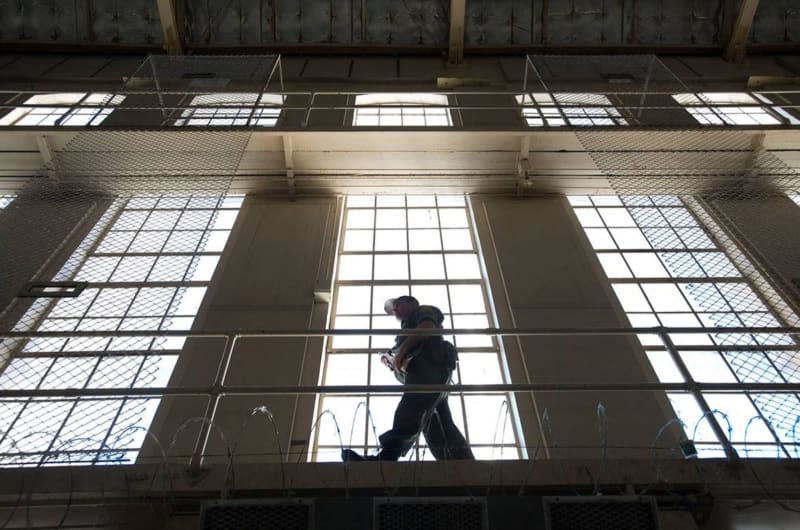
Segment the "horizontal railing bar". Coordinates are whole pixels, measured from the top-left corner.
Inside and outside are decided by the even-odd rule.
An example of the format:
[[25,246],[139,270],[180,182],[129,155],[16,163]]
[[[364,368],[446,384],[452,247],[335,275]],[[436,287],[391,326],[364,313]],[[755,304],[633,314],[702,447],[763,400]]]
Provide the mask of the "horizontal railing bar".
[[[795,110],[800,109],[800,105],[784,104],[779,105],[761,104],[709,104],[685,105],[620,105],[606,104],[596,105],[579,103],[571,104],[562,103],[538,105],[531,104],[483,105],[384,104],[366,105],[276,105],[272,106],[243,103],[232,105],[212,105],[208,106],[192,105],[127,105],[123,103],[113,105],[91,104],[20,104],[0,104],[0,109],[65,109],[74,110],[78,109],[95,110],[163,110],[170,111],[189,110],[194,111],[213,110],[218,112],[213,115],[174,115],[170,119],[179,120],[223,118],[229,115],[253,109],[260,111],[270,110],[283,111],[388,109],[421,109],[436,110],[440,109],[459,110],[512,110],[541,109],[547,110],[558,109],[568,110],[596,109],[621,111],[654,110],[666,111],[671,110],[703,109],[711,108],[723,110],[727,108],[744,109],[783,109]],[[584,117],[625,119],[623,115],[572,116],[568,112],[566,116],[552,115],[544,116],[548,118],[571,118]],[[254,115],[254,119],[266,119],[271,116]],[[246,119],[245,115],[239,118]]]
[[[70,350],[21,352],[15,353],[15,358],[91,357],[131,357],[157,353],[159,355],[179,355],[181,350],[169,349],[143,349],[141,350],[120,351],[112,350],[84,351]],[[775,352],[800,351],[800,345],[692,345],[690,346],[676,346],[676,350],[683,353],[716,351],[714,352]],[[344,353],[365,354],[379,354],[384,352],[386,348],[338,348],[326,352],[333,355]],[[496,349],[488,347],[459,347],[458,352],[463,353],[483,353],[496,354]],[[641,348],[646,351],[665,351],[667,347],[647,345]]]
[[[796,351],[800,350],[800,345],[689,345],[685,346],[675,345],[675,349],[681,353],[688,352],[710,351],[719,352],[769,352]],[[653,346],[649,345],[642,348],[646,351],[665,351],[667,347],[661,346]]]
[[244,386],[228,386],[129,388],[113,388],[81,389],[69,388],[27,389],[0,389],[0,399],[41,398],[70,398],[83,397],[90,398],[185,396],[303,395],[332,394],[386,394],[442,392],[459,393],[544,392],[622,392],[651,391],[684,392],[692,391],[729,393],[734,392],[800,392],[800,383],[552,383],[436,385],[339,385],[271,386],[262,385]]
[[[246,88],[227,87],[223,90],[215,89],[194,90],[154,89],[147,90],[127,89],[107,90],[97,89],[89,92],[115,95],[178,95],[185,94],[189,95],[198,94],[207,95],[230,94],[250,94],[257,96],[258,91]],[[423,93],[438,95],[493,95],[506,94],[510,95],[541,94],[569,94],[574,93],[561,90],[533,90],[529,89],[485,90],[452,90],[442,91],[430,90]],[[379,91],[371,90],[266,90],[265,94],[271,96],[295,96],[304,95],[308,96],[357,95],[363,95],[369,93],[382,93],[393,94],[398,91]],[[591,94],[638,95],[665,95],[686,94],[697,95],[718,92],[713,90],[702,90],[698,91],[684,90],[613,90],[605,86],[602,91],[596,90]],[[9,89],[0,89],[0,94],[28,95],[65,93],[71,91],[62,89],[37,89],[31,90]],[[739,93],[748,95],[755,94],[799,94],[800,90],[796,89],[775,90],[737,91]]]
[[[100,331],[14,331],[0,332],[0,339],[25,338],[112,337],[167,337],[174,336],[191,338],[200,337],[241,338],[297,338],[360,335],[421,336],[462,335],[527,336],[601,336],[649,334],[781,334],[800,335],[800,327],[717,327],[713,328],[691,327],[627,327],[625,328],[552,328],[530,329],[504,328],[463,328],[451,329],[437,328],[395,329],[320,329],[298,330],[219,330],[197,331],[150,330]],[[176,317],[181,315],[167,315]]]

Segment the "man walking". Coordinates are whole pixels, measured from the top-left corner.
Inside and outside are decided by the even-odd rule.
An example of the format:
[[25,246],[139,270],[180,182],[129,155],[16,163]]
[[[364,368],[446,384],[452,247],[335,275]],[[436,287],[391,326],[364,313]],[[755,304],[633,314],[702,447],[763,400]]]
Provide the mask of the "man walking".
[[[438,459],[451,460],[456,459],[473,460],[474,456],[462,434],[454,423],[447,401],[447,392],[430,393],[404,393],[396,409],[392,428],[380,436],[381,449],[377,455],[363,456],[349,449],[343,449],[342,454],[343,461],[384,460],[397,460],[412,448],[418,435],[421,430],[433,455]],[[397,336],[393,348],[381,357],[384,364],[393,371],[398,379],[405,384],[447,384],[456,365],[457,353],[454,346],[440,336]],[[433,306],[422,305],[412,296],[405,295],[385,301],[384,310],[395,316],[401,323],[402,329],[419,329],[442,328],[444,317],[440,310]]]

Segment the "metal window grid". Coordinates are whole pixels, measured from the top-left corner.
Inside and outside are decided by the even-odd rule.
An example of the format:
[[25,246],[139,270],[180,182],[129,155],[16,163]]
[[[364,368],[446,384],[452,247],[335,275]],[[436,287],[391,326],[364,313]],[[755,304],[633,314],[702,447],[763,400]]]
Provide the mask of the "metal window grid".
[[557,93],[528,93],[515,96],[522,107],[522,114],[529,127],[541,127],[545,126],[558,127],[569,125],[581,127],[602,126],[628,126],[628,122],[612,104],[611,100],[603,94]]
[[[396,94],[387,94],[386,98],[382,98],[380,93],[367,94],[372,99],[370,104],[360,104],[356,95],[353,113],[352,125],[358,127],[374,126],[379,127],[395,126],[400,127],[453,127],[453,121],[450,113],[447,95],[441,95],[444,106],[437,106],[421,101],[417,103],[409,102],[414,100],[415,93],[403,94],[405,101],[399,102],[395,100]],[[427,93],[422,96],[431,96]]]
[[677,94],[673,96],[676,101],[684,105],[688,113],[702,125],[756,126],[761,125],[778,125],[788,120],[791,124],[792,115],[787,115],[782,107],[774,107],[774,110],[769,107],[757,105],[760,103],[773,104],[766,96],[756,93],[736,92],[734,93],[715,93]]
[[[416,294],[421,304],[439,305],[445,315],[444,327],[459,327],[460,323],[490,322],[484,279],[478,267],[477,246],[465,196],[348,196],[339,246],[337,270],[332,306],[331,329],[361,327],[372,329],[396,329],[400,325],[382,310],[384,299],[406,293]],[[475,433],[470,433],[467,408],[490,407],[495,415],[511,414],[511,395],[464,396],[453,393],[449,401],[454,414],[474,452],[480,456],[515,458],[519,456],[519,442],[514,429],[515,421],[502,416],[498,421],[496,440],[483,440]],[[361,362],[365,371],[362,383],[377,384],[393,380],[377,358],[392,345],[391,337],[371,335],[362,337],[336,337],[327,341],[322,380],[324,384],[334,384],[330,366],[333,361],[363,357]],[[504,382],[503,360],[499,345],[494,337],[476,341],[467,337],[448,337],[458,348],[461,359],[453,380],[460,382],[475,376],[464,371],[492,357],[496,372],[486,374],[487,378],[496,377],[498,383]],[[358,413],[362,400],[364,409],[374,415],[378,408],[390,419],[402,388],[395,397],[355,395],[341,401],[343,409]],[[362,418],[359,428],[351,438],[354,446],[370,452],[377,448],[376,433],[368,416],[362,412],[363,416],[353,416],[353,423]],[[367,295],[364,308],[353,311],[346,310],[338,301],[353,289],[363,289]],[[338,460],[338,447],[324,439],[329,434],[324,425],[317,429],[314,446],[317,458],[331,450]],[[458,278],[450,257],[470,256],[477,268],[468,278]],[[369,262],[362,279],[343,279],[347,274],[343,269],[351,257]],[[382,278],[380,260],[401,260],[404,279]],[[478,307],[458,310],[455,291],[473,292],[479,299]],[[325,410],[336,400],[322,394],[317,409]],[[425,265],[438,270],[434,275],[415,266],[415,260],[428,261]],[[425,298],[425,290],[438,293],[443,299],[435,302]],[[347,385],[356,382],[354,376],[347,379]],[[414,241],[419,236],[424,236],[428,241]],[[459,238],[448,239],[457,232]]]
[[62,126],[77,127],[86,126],[93,127],[98,126],[112,113],[114,107],[119,105],[124,101],[125,96],[106,93],[87,93],[42,94],[29,97],[22,105],[14,107],[10,113],[0,119],[0,123],[4,126],[44,127],[51,126]]
[[[239,120],[224,126],[253,131],[266,126],[287,130],[303,130],[313,123],[313,117],[320,113],[341,112],[344,122],[335,128],[355,127],[359,129],[391,127],[420,128],[486,129],[485,125],[464,124],[464,119],[454,120],[453,114],[462,116],[479,111],[513,111],[527,118],[519,123],[505,123],[502,128],[556,127],[579,130],[603,127],[669,127],[690,130],[739,127],[745,130],[757,129],[796,128],[800,125],[800,105],[791,102],[800,92],[795,90],[750,92],[742,93],[767,97],[785,97],[787,103],[743,105],[686,106],[671,99],[678,91],[658,92],[616,91],[606,88],[604,92],[593,93],[609,98],[612,104],[539,104],[521,103],[520,90],[492,91],[446,92],[448,103],[442,106],[385,104],[372,106],[341,103],[339,97],[354,97],[362,93],[343,91],[283,91],[270,93],[281,96],[288,102],[280,106],[280,116],[286,116],[273,125],[269,122],[277,109],[261,107],[253,102],[221,109],[220,119]],[[111,109],[108,104],[87,103],[58,105],[58,116],[71,116],[71,120],[50,119],[33,123],[0,124],[0,127],[29,128],[68,126],[75,128],[102,128],[106,126],[102,121],[115,112],[114,127],[135,130],[166,129],[185,126],[184,115],[201,115],[200,107],[191,103],[198,92],[177,89],[169,91],[149,92],[121,90],[114,93],[118,101]],[[12,102],[0,103],[0,111],[34,113],[49,113],[55,106],[13,101],[30,93],[17,90],[0,90]],[[462,96],[491,98],[492,104],[462,104],[457,101]],[[156,119],[142,111],[160,111],[160,116]],[[223,126],[217,123],[194,125],[199,128]],[[170,98],[160,105],[159,98]],[[558,96],[558,91],[545,93]],[[239,109],[234,117],[232,109]],[[345,116],[359,118],[345,120]]]
[[[661,381],[717,381],[773,383],[797,381],[800,362],[797,352],[768,349],[774,347],[798,345],[790,335],[769,333],[715,334],[713,328],[735,326],[752,327],[784,325],[750,280],[708,234],[708,218],[702,223],[680,198],[673,196],[608,196],[604,197],[571,197],[571,203],[633,326],[683,326],[710,329],[708,334],[654,336],[641,334],[639,338]],[[783,456],[798,457],[794,433],[800,402],[796,394],[741,392],[742,401],[736,406],[734,397],[710,393],[693,392],[696,405],[680,394],[667,394],[685,425],[688,437],[699,434],[698,447],[709,456],[715,455],[716,437],[728,453],[737,450],[749,454],[748,431],[763,445],[758,449],[767,454],[770,445]],[[700,428],[695,410],[705,415],[711,430]]]
[[[241,202],[241,197],[213,195],[161,195],[116,199],[55,279],[89,281],[89,286],[78,297],[36,301],[13,329],[17,330],[68,332],[62,338],[33,338],[3,346],[10,360],[0,375],[0,390],[90,389],[133,389],[165,386],[185,339],[156,336],[163,330],[189,330]],[[22,397],[0,401],[3,434],[0,443],[0,465],[116,464],[134,462],[160,398],[123,395],[91,399],[55,395],[51,397]],[[113,334],[128,331],[145,331],[145,335],[124,338]],[[69,333],[98,332],[102,336],[81,337]]]
[[182,111],[179,118],[174,120],[174,125],[181,126],[208,127],[258,126],[265,127],[274,127],[280,115],[284,97],[277,96],[281,103],[276,103],[264,99],[266,95],[260,95],[256,93],[220,93],[194,96],[189,103],[191,108]]

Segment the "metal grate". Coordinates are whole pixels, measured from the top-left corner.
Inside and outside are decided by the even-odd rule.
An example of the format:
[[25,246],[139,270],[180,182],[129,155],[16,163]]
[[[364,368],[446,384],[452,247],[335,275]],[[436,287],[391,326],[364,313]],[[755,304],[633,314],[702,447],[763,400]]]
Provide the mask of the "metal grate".
[[464,498],[434,499],[426,500],[417,498],[411,499],[375,499],[373,529],[378,530],[478,530],[488,528],[487,508],[484,500]]
[[124,86],[127,90],[147,89],[174,81],[184,81],[189,83],[199,80],[220,79],[228,81],[234,80],[244,84],[250,82],[257,88],[269,83],[280,63],[280,55],[189,55],[181,56],[157,54],[151,54],[142,63],[131,78],[127,80]]
[[545,529],[551,530],[659,530],[656,504],[653,498],[649,497],[543,497],[545,520]]
[[777,154],[764,146],[765,136],[749,131],[714,131],[678,130],[674,131],[615,131],[611,132],[579,131],[576,136],[615,192],[621,195],[701,195],[707,198],[725,197],[746,198],[761,198],[784,194],[800,187],[800,173]]
[[309,530],[313,528],[313,501],[300,500],[292,502],[261,500],[244,500],[242,501],[218,501],[204,505],[201,511],[199,528],[206,530],[227,530],[231,529],[244,530]]
[[[114,131],[88,131],[77,134],[55,157],[59,177],[100,185],[103,190],[115,190],[139,192],[157,187],[174,187],[174,176],[189,176],[194,178],[186,184],[195,190],[193,182],[198,176],[220,180],[220,176],[233,175],[237,169],[251,135],[249,132],[165,131],[156,132]],[[151,177],[147,180],[131,181],[128,177]]]

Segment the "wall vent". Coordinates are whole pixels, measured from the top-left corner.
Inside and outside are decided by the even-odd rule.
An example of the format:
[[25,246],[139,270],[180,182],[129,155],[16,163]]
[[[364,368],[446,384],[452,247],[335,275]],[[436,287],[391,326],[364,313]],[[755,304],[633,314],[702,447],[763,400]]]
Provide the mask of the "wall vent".
[[543,497],[546,530],[659,530],[656,502],[652,497]]
[[266,500],[250,500],[220,501],[204,504],[201,511],[200,520],[200,529],[205,530],[228,530],[232,529],[247,530],[313,530],[313,502],[306,500],[287,501],[283,500]]
[[374,513],[373,526],[374,530],[486,530],[488,526],[487,506],[484,499],[458,498],[375,498],[374,503]]

